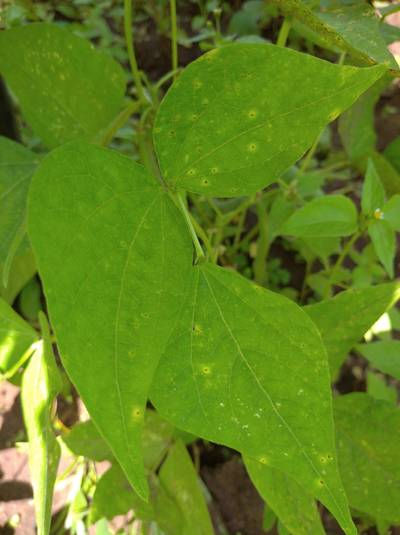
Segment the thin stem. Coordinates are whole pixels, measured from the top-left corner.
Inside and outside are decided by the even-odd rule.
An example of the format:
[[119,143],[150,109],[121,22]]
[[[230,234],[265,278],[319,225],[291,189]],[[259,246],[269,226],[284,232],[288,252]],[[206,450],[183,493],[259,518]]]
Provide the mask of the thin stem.
[[98,137],[98,143],[102,145],[107,146],[111,141],[120,128],[122,128],[131,116],[132,115],[140,110],[142,103],[139,101],[134,101],[129,104],[126,108],[119,113],[109,125],[105,131]]
[[204,252],[201,246],[194,228],[191,217],[185,202],[181,194],[177,194],[176,197],[179,206],[185,219],[189,229],[192,239],[196,251],[197,259],[205,258]]
[[300,171],[303,173],[307,170],[312,159],[316,151],[322,135],[323,133],[323,129],[318,135],[306,156],[303,160],[300,167]]
[[330,297],[331,291],[331,287],[334,281],[335,276],[341,267],[345,259],[350,252],[357,239],[362,235],[362,231],[357,231],[347,242],[338,258],[331,271],[327,284],[325,291],[324,298]]
[[177,28],[176,5],[176,0],[170,0],[170,8],[171,30],[171,48],[172,62],[173,78],[175,81],[178,67],[178,53],[177,32]]
[[291,21],[287,18],[285,18],[283,23],[280,29],[276,45],[279,46],[284,47],[286,44],[291,27]]
[[129,60],[134,81],[139,101],[141,102],[145,102],[145,97],[140,75],[136,59],[133,43],[132,20],[132,0],[124,0],[124,28],[126,44]]

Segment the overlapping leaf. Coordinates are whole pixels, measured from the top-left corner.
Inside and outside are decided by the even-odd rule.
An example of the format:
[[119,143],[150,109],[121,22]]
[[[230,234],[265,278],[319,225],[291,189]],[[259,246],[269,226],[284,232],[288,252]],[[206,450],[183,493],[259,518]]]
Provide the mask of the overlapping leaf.
[[26,201],[31,177],[37,164],[38,158],[35,154],[21,145],[4,137],[0,137],[0,247],[0,264],[4,264],[13,245],[25,221]]
[[166,95],[159,109],[154,130],[155,145],[163,175],[172,185],[203,194],[230,197],[252,193],[271,183],[300,158],[311,145],[323,127],[346,109],[384,73],[383,67],[361,69],[334,65],[305,54],[272,45],[238,44],[213,50],[188,66]]
[[400,451],[398,446],[400,438],[400,413],[399,409],[386,402],[378,401],[363,393],[355,393],[336,398],[334,402],[334,409],[340,469],[350,504],[356,509],[378,518],[384,519],[396,524],[400,524],[400,511],[398,505],[400,501]]
[[315,326],[297,305],[285,298],[254,285],[234,272],[206,264],[193,268],[192,285],[188,292],[182,314],[158,367],[152,389],[152,399],[158,410],[179,427],[215,442],[225,444],[238,450],[255,460],[275,467],[289,474],[312,495],[322,501],[335,515],[347,533],[354,533],[337,469],[333,432],[328,368],[325,351]]
[[33,355],[23,376],[21,393],[23,413],[29,441],[29,466],[34,495],[35,512],[38,535],[48,535],[50,528],[52,499],[60,455],[60,447],[53,432],[51,420],[52,405],[56,396],[61,389],[62,384],[52,350],[49,327],[43,313],[40,317],[43,339],[42,344]]
[[318,327],[328,353],[331,373],[334,379],[348,353],[379,318],[385,312],[400,298],[400,285],[396,283],[389,283],[371,287],[351,289],[342,292],[334,297],[315,304],[305,306],[304,309]]
[[148,388],[161,352],[178,316],[192,262],[192,245],[180,214],[166,194],[141,166],[114,152],[83,143],[72,143],[53,151],[43,162],[34,177],[29,200],[29,233],[35,252],[64,366],[76,386],[97,426],[109,444],[134,488],[141,497],[145,497],[147,493],[141,450],[141,433]]
[[315,500],[294,480],[282,472],[269,466],[264,465],[256,461],[245,458],[246,467],[253,482],[260,494],[266,501],[268,506],[272,508],[280,520],[292,535],[323,535],[325,534],[316,505]]
[[31,345],[38,339],[36,331],[15,312],[7,302],[0,298],[0,379],[11,377],[17,370],[21,364],[27,360],[34,349]]
[[91,139],[111,121],[121,108],[125,89],[125,76],[121,67],[108,55],[103,52],[96,51],[90,43],[53,24],[35,23],[0,32],[0,71],[16,96],[28,123],[45,144],[51,148],[67,141],[79,138]]
[[304,24],[317,34],[322,43],[329,48],[338,49],[348,52],[357,59],[372,63],[385,63],[393,69],[398,69],[398,65],[387,49],[385,41],[381,33],[380,22],[373,7],[363,2],[323,10],[319,10],[319,5],[309,5],[303,0],[271,0],[279,6],[286,15],[290,15]]

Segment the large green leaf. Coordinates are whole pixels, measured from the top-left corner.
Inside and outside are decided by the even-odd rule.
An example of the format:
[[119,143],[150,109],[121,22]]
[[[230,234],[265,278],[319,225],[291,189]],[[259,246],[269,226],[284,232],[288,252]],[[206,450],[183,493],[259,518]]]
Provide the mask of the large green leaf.
[[314,57],[274,45],[248,44],[236,44],[211,51],[189,65],[169,90],[158,111],[154,131],[155,145],[163,175],[172,185],[203,194],[233,197],[252,193],[273,182],[305,153],[325,125],[346,109],[384,73],[383,67],[362,69],[333,65]]
[[61,389],[62,383],[53,354],[49,328],[46,319],[42,313],[39,317],[41,325],[43,339],[42,344],[33,355],[23,376],[21,392],[23,414],[29,442],[29,466],[34,496],[36,522],[38,535],[48,535],[50,529],[52,497],[60,455],[60,447],[53,432],[51,420],[52,405],[56,396]]
[[391,375],[400,381],[400,341],[396,340],[390,340],[386,341],[381,341],[365,344],[360,344],[357,348],[364,357],[376,368],[382,372]]
[[153,385],[151,398],[158,410],[179,427],[209,440],[235,448],[251,458],[287,472],[331,510],[348,534],[353,532],[337,467],[334,443],[328,367],[326,353],[315,326],[296,304],[279,295],[252,284],[235,272],[204,263],[193,269],[192,285],[188,292],[182,314],[158,367]]
[[304,492],[304,490],[295,480],[284,473],[269,466],[264,465],[256,461],[245,458],[246,467],[253,482],[260,494],[267,503],[274,511],[280,520],[292,535],[323,535],[325,534],[317,508],[315,501],[312,496]]
[[351,200],[344,196],[340,195],[328,195],[330,196],[318,197],[307,203],[288,218],[281,228],[281,233],[299,237],[317,238],[322,237],[331,237],[346,236],[357,232],[357,212],[355,206]]
[[400,451],[399,447],[400,435],[400,413],[399,409],[386,402],[378,401],[363,393],[355,393],[339,397],[334,400],[334,410],[337,433],[337,443],[341,473],[350,504],[358,510],[378,518],[385,519],[396,524],[400,524]]
[[279,6],[285,14],[293,16],[307,26],[318,35],[322,43],[329,48],[338,49],[348,52],[357,59],[372,63],[384,63],[393,69],[398,69],[397,63],[387,49],[385,41],[381,33],[380,21],[372,7],[366,3],[360,2],[351,5],[337,6],[321,11],[308,4],[303,0],[270,0],[275,4]]
[[0,379],[8,378],[12,376],[23,362],[27,360],[34,350],[33,343],[38,339],[36,331],[15,312],[4,300],[0,298]]
[[315,304],[305,306],[304,309],[318,327],[328,353],[331,373],[334,379],[348,353],[379,318],[385,312],[400,298],[400,283],[389,283],[371,287],[351,289],[342,292],[334,297]]
[[0,247],[0,264],[4,263],[25,221],[26,203],[30,180],[38,160],[38,156],[21,145],[4,137],[0,137]]
[[[191,459],[187,450],[181,441],[177,441],[170,449],[166,460],[161,467],[159,475],[161,486],[165,490],[167,495],[175,501],[182,515],[182,521],[180,535],[214,535],[214,532],[204,496],[201,489],[199,480]],[[178,535],[178,531],[172,532]]]
[[18,100],[25,118],[34,131],[48,147],[54,147],[67,141],[78,138],[91,139],[113,119],[122,106],[125,87],[125,76],[122,69],[108,54],[95,50],[90,43],[53,24],[35,23],[14,28],[0,33],[0,70]]
[[43,283],[51,317],[65,368],[76,386],[97,426],[109,444],[134,488],[142,498],[148,494],[141,451],[141,433],[148,388],[161,353],[179,314],[186,283],[189,278],[192,260],[192,246],[183,219],[167,195],[140,165],[112,151],[84,143],[72,143],[58,149],[45,158],[33,179],[29,199],[28,228]]

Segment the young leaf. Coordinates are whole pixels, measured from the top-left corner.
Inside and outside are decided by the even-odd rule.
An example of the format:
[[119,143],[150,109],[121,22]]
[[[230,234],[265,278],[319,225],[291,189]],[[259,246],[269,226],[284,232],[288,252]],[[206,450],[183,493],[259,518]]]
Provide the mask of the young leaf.
[[362,212],[368,216],[375,216],[379,217],[379,214],[382,213],[385,200],[385,193],[384,188],[371,159],[368,160],[366,175],[363,186],[361,202]]
[[55,398],[61,388],[61,380],[53,354],[48,323],[42,312],[39,316],[43,339],[42,344],[33,355],[23,376],[21,393],[23,414],[29,442],[29,465],[34,497],[37,531],[38,535],[48,535],[50,529],[52,497],[60,455],[60,447],[56,439],[52,428],[51,417],[52,406]]
[[103,474],[97,483],[90,510],[89,521],[91,525],[103,517],[111,520],[118,515],[127,514],[130,510],[134,510],[135,517],[145,520],[151,520],[155,517],[151,504],[146,502],[139,497],[132,488],[118,464],[113,464],[111,468]]
[[392,197],[386,204],[384,208],[384,218],[396,232],[400,232],[400,195],[397,194]]
[[29,197],[28,224],[30,238],[34,249],[63,363],[98,428],[110,446],[136,492],[142,497],[147,496],[147,483],[145,478],[141,450],[141,433],[148,388],[161,353],[179,314],[192,262],[192,245],[182,217],[166,194],[141,166],[127,158],[107,149],[76,142],[60,147],[44,159],[33,179]]
[[285,14],[293,16],[317,33],[328,48],[340,49],[349,53],[356,58],[370,63],[377,62],[385,63],[393,69],[398,69],[397,63],[389,52],[380,31],[380,22],[372,6],[362,2],[351,5],[336,7],[330,10],[316,11],[303,0],[271,0],[282,9]]
[[328,353],[331,373],[333,380],[349,352],[383,313],[390,309],[400,297],[400,283],[388,283],[371,287],[351,289],[342,292],[334,297],[315,304],[305,306],[304,310],[312,319],[320,331],[323,341]]
[[0,299],[0,380],[12,377],[21,365],[27,360],[34,350],[32,345],[37,339],[37,332],[26,322],[2,299]]
[[183,523],[182,535],[189,533],[192,535],[215,535],[205,500],[200,486],[198,477],[188,452],[182,442],[178,441],[170,449],[166,460],[162,465],[159,476],[161,485],[170,497],[172,497],[177,504],[179,509],[182,513]]
[[344,196],[340,195],[330,195],[316,198],[306,204],[290,216],[283,225],[281,229],[282,234],[290,235],[300,237],[316,238],[321,237],[334,237],[351,235],[357,231],[357,212],[355,206],[351,200]]
[[51,148],[73,139],[91,139],[114,118],[122,106],[126,80],[122,69],[108,54],[95,50],[90,43],[76,36],[72,32],[53,24],[35,23],[13,28],[0,33],[0,69],[12,91],[17,97],[26,121],[47,146]]
[[373,365],[373,367],[384,373],[388,374],[400,381],[400,341],[394,340],[388,341],[380,341],[357,346],[358,351]]
[[209,440],[235,448],[250,458],[277,468],[289,474],[312,495],[318,498],[331,510],[347,533],[354,533],[337,469],[333,435],[328,368],[325,351],[315,326],[297,305],[285,298],[254,285],[234,272],[204,263],[193,269],[192,285],[188,292],[182,314],[158,367],[152,387],[151,399],[161,413],[179,427]]
[[26,201],[31,177],[38,161],[38,157],[32,152],[21,145],[4,137],[0,137],[0,159],[1,163],[0,170],[0,263],[4,263],[7,258],[11,248],[21,228],[25,221]]
[[396,251],[396,241],[395,232],[389,223],[384,220],[376,220],[371,222],[368,228],[368,233],[374,246],[375,251],[380,261],[385,268],[390,278],[393,278],[394,274],[394,259]]
[[371,153],[370,156],[374,164],[376,170],[384,186],[387,196],[390,197],[393,195],[400,193],[400,175],[397,171],[385,157],[383,154],[376,152]]
[[374,372],[368,370],[366,378],[367,388],[367,393],[375,399],[388,402],[395,406],[396,406],[397,402],[397,391],[395,386],[387,384],[383,376]]
[[395,524],[400,523],[400,511],[398,505],[400,501],[400,451],[398,446],[400,438],[400,410],[385,402],[378,401],[363,393],[355,393],[338,397],[334,401],[334,410],[337,433],[337,443],[340,468],[346,491],[351,506],[370,515],[388,520]]
[[383,77],[379,80],[371,87],[344,113],[339,117],[339,131],[341,140],[348,155],[351,161],[355,163],[364,170],[365,163],[365,159],[370,153],[376,149],[377,136],[374,123],[375,106],[382,92],[392,79],[388,75]]
[[400,173],[400,136],[398,136],[385,148],[384,153],[385,158],[389,161],[392,166]]
[[245,458],[246,467],[253,482],[260,494],[267,503],[274,511],[280,520],[292,535],[325,535],[315,501],[311,495],[307,494],[304,490],[295,480],[284,473],[269,466],[264,465],[251,459]]
[[154,141],[161,169],[166,180],[175,186],[206,195],[230,197],[251,194],[276,180],[281,174],[298,160],[312,144],[324,126],[347,108],[384,73],[383,67],[361,69],[335,65],[296,51],[272,45],[250,44],[236,44],[211,51],[189,65],[170,89],[159,108],[154,129]]

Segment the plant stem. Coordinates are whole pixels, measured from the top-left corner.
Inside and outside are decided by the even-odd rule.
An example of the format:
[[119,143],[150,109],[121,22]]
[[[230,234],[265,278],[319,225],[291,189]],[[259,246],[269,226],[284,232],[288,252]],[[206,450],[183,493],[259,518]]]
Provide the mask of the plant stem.
[[132,0],[124,0],[124,28],[126,44],[129,60],[134,81],[139,101],[143,103],[146,99],[145,98],[144,92],[136,59],[133,42],[132,21]]
[[102,145],[106,146],[110,143],[114,136],[121,127],[125,125],[130,116],[139,111],[141,107],[142,103],[139,101],[133,101],[123,110],[117,115],[109,125],[105,131],[98,137],[98,143]]
[[171,48],[172,62],[173,78],[175,81],[178,67],[178,55],[177,32],[177,28],[176,5],[176,0],[170,0],[170,8],[171,30]]
[[177,201],[180,208],[188,226],[196,252],[197,260],[200,260],[201,258],[205,258],[204,252],[201,246],[194,228],[191,217],[182,194],[177,193],[176,197]]
[[291,27],[291,23],[289,19],[285,18],[283,23],[280,29],[276,45],[279,46],[284,47],[286,44],[287,40]]
[[347,242],[337,260],[332,269],[328,280],[327,285],[325,290],[324,299],[329,298],[331,293],[331,287],[335,276],[341,267],[346,257],[357,240],[362,234],[362,231],[357,231]]
[[316,151],[322,135],[323,133],[323,129],[318,135],[306,156],[303,160],[300,167],[300,171],[303,173],[306,171],[309,166],[310,162]]

